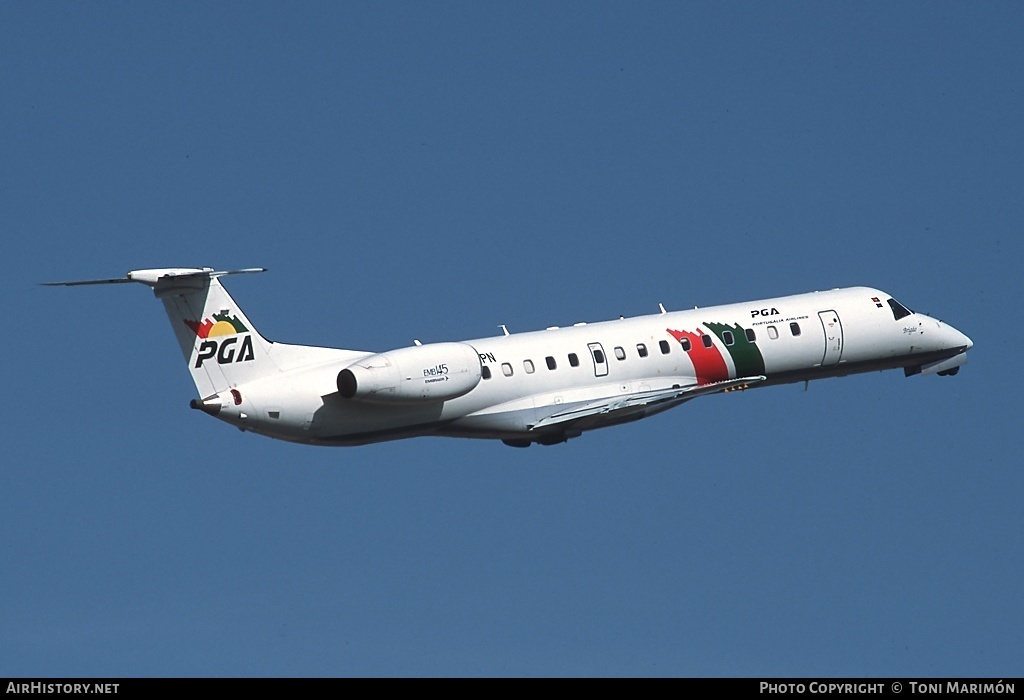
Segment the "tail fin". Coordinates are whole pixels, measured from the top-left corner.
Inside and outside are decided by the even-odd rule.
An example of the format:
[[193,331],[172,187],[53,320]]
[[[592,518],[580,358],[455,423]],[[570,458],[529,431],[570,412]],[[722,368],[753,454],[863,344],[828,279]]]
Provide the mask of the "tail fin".
[[[260,269],[230,271],[205,270],[184,274],[163,274],[158,276],[153,287],[155,294],[163,303],[197,389],[202,399],[279,370],[269,351],[272,344],[260,335],[220,282],[219,277],[226,274],[264,271]],[[138,278],[138,271],[128,274],[133,280],[149,282]]]
[[151,287],[156,297],[162,300],[200,396],[205,398],[265,375],[275,373],[279,369],[269,352],[272,344],[260,335],[221,284],[218,278],[228,274],[263,272],[263,268],[217,271],[212,268],[161,268],[131,271],[123,278],[53,283],[62,286],[139,282]]

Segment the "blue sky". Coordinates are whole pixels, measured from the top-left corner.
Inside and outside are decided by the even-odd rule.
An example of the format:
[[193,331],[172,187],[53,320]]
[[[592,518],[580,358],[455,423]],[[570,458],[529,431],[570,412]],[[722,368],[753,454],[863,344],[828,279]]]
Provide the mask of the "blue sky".
[[[127,3],[0,3],[0,208],[6,244],[3,445],[0,473],[0,676],[379,675],[1020,676],[1024,641],[1021,416],[1012,363],[1021,342],[1021,223],[1024,219],[1024,7],[1019,3]],[[587,434],[562,446],[513,450],[495,442],[420,439],[360,448],[328,449],[283,444],[236,431],[187,407],[194,391],[161,307],[143,287],[42,289],[40,281],[116,276],[136,267],[268,266],[269,274],[228,279],[228,289],[269,339],[370,350],[473,337],[638,314],[858,284],[878,285],[912,308],[946,319],[975,340],[969,363],[955,379],[882,373],[705,398],[643,422]]]

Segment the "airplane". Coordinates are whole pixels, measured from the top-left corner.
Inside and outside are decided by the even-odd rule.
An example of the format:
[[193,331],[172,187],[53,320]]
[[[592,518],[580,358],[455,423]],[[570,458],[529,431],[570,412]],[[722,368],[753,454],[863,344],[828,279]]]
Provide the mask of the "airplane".
[[246,431],[296,443],[350,446],[421,436],[499,439],[511,447],[560,444],[586,431],[640,420],[706,395],[874,371],[903,368],[905,375],[957,375],[973,343],[966,335],[942,321],[912,311],[878,288],[855,287],[673,312],[660,305],[658,314],[517,333],[460,342],[420,343],[379,353],[271,342],[261,335],[221,284],[225,275],[264,272],[264,268],[223,270],[206,267],[132,270],[122,278],[48,283],[48,287],[137,282],[149,286],[164,305],[199,395],[189,406]]

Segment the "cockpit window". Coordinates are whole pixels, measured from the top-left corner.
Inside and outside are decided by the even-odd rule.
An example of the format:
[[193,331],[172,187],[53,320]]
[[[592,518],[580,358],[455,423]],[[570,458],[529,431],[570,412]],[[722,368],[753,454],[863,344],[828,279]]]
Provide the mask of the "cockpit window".
[[909,310],[894,299],[890,297],[887,301],[893,313],[895,320],[899,320],[914,313]]

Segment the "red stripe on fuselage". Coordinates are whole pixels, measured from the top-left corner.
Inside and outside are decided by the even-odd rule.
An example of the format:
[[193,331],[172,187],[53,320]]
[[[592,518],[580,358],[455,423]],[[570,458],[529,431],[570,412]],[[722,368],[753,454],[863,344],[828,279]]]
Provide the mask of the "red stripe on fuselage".
[[705,334],[699,330],[695,333],[670,329],[666,329],[678,342],[685,338],[689,339],[691,347],[687,354],[694,366],[698,384],[706,384],[729,379],[729,373],[727,365],[719,349],[713,345],[705,348],[702,338]]

